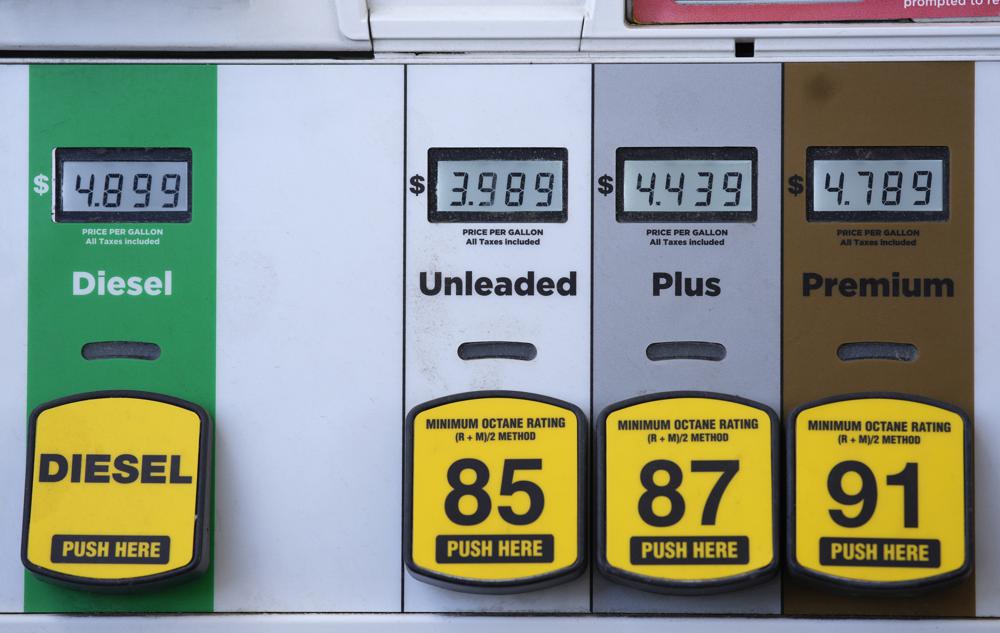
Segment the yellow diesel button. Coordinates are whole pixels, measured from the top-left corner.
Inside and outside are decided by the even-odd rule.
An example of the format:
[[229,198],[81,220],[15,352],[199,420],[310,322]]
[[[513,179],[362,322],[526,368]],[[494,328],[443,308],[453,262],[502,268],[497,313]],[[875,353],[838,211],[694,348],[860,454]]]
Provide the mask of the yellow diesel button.
[[667,593],[708,593],[744,587],[767,579],[777,571],[777,416],[765,405],[722,394],[694,392],[674,392],[650,395],[613,404],[603,412],[597,426],[597,564],[600,571],[613,580],[645,590]]
[[788,551],[790,571],[800,577],[856,592],[911,594],[953,582],[970,573],[972,562],[971,512],[972,508],[971,427],[965,414],[955,407],[911,396],[895,394],[855,394],[813,402],[793,411],[788,429],[789,515]]
[[125,391],[106,391],[76,395],[46,403],[34,410],[30,417],[22,556],[26,568],[46,580],[82,589],[124,591],[166,585],[203,572],[208,565],[208,523],[211,422],[207,413],[197,405],[159,394]]
[[413,409],[406,420],[405,561],[410,572],[419,579],[458,591],[520,592],[569,580],[583,571],[585,563],[584,547],[586,423],[583,413],[571,404],[537,395],[503,391],[464,393],[426,403]]

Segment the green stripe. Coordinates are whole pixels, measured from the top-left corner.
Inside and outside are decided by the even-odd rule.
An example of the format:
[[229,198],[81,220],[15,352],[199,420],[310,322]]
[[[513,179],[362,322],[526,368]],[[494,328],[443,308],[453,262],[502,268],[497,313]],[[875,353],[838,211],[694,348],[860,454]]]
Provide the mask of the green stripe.
[[[51,219],[51,193],[41,196],[29,192],[29,276],[28,409],[60,396],[99,389],[132,389],[160,392],[200,404],[214,416],[215,396],[216,203],[216,67],[208,65],[37,65],[30,68],[29,173],[50,175],[55,147],[190,147],[193,155],[193,218],[190,224],[100,225],[106,227],[164,227],[160,246],[87,246],[80,230],[93,224],[54,224]],[[211,568],[202,578],[164,590],[128,595],[109,595],[66,589],[41,581],[26,572],[23,608],[28,612],[207,612],[213,610],[213,574]],[[71,296],[72,271],[100,271],[118,275],[161,275],[166,270],[172,270],[173,296]],[[163,353],[157,361],[121,360],[85,361],[80,348],[86,341],[125,340],[156,342]]]

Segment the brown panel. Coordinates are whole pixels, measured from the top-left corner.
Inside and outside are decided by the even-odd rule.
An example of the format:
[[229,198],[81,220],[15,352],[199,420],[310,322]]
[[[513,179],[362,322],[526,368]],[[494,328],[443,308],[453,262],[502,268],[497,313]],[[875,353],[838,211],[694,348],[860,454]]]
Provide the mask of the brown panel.
[[[786,415],[796,406],[823,397],[860,391],[892,391],[923,395],[973,411],[973,200],[974,64],[946,63],[880,63],[786,64],[784,78],[784,177],[806,176],[806,151],[808,146],[947,146],[950,150],[950,220],[943,222],[806,222],[806,193],[796,196],[786,191],[784,199],[783,337],[783,404]],[[915,599],[850,597],[815,589],[786,577],[784,587],[784,611],[788,614],[830,614],[930,616],[973,616],[975,612],[974,579]],[[955,296],[940,298],[846,297],[819,292],[805,298],[802,279],[806,271],[837,278],[890,277],[895,271],[905,278],[953,278]],[[914,362],[875,360],[843,362],[836,355],[839,344],[860,341],[887,341],[916,344],[920,354]],[[917,230],[920,235],[896,239],[917,240],[913,246],[841,245],[857,236],[837,235],[843,229]]]

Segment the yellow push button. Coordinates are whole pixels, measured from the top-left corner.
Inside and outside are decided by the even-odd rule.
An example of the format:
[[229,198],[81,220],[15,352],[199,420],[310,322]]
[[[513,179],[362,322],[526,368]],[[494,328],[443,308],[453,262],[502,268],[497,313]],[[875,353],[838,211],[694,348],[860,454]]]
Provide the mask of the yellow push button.
[[200,406],[164,395],[129,391],[109,391],[81,394],[49,402],[35,409],[30,416],[22,556],[24,567],[46,580],[84,590],[127,591],[170,584],[203,572],[209,564],[208,537],[209,481],[212,433],[210,416]]
[[806,404],[793,412],[788,426],[789,516],[788,556],[791,573],[810,580],[854,592],[913,594],[957,581],[970,573],[972,564],[972,430],[966,415],[956,407],[913,396],[875,393],[847,395]]
[[649,591],[665,593],[710,593],[738,588],[761,582],[774,575],[778,567],[777,542],[778,497],[777,468],[777,416],[767,406],[731,396],[698,392],[670,392],[641,397],[611,405],[602,413],[597,426],[597,565],[601,572],[615,581]]
[[508,391],[463,393],[423,404],[413,409],[406,420],[405,561],[410,572],[420,580],[461,591],[508,593],[533,589],[569,580],[582,572],[585,565],[585,489],[586,423],[583,413],[573,405],[542,396]]

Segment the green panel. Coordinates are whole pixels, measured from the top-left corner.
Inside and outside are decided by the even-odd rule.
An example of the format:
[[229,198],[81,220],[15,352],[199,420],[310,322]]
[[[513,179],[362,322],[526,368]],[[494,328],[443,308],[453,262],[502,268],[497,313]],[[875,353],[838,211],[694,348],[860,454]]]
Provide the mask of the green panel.
[[[185,224],[129,224],[53,223],[51,194],[29,193],[29,288],[28,409],[58,397],[91,390],[130,389],[159,392],[201,404],[214,418],[215,394],[216,236],[216,67],[208,65],[36,65],[30,69],[30,174],[51,174],[55,147],[186,147],[192,149],[192,222]],[[27,612],[207,612],[213,609],[213,576],[211,567],[202,578],[166,589],[130,595],[108,595],[68,589],[46,583],[26,572],[24,602]],[[172,296],[73,296],[72,271],[101,272],[111,275],[161,276],[172,270]],[[80,352],[84,342],[119,340],[154,342],[163,350],[159,360],[84,360]],[[87,228],[162,229],[158,245],[141,245],[88,243]],[[135,239],[136,235],[101,237]]]

